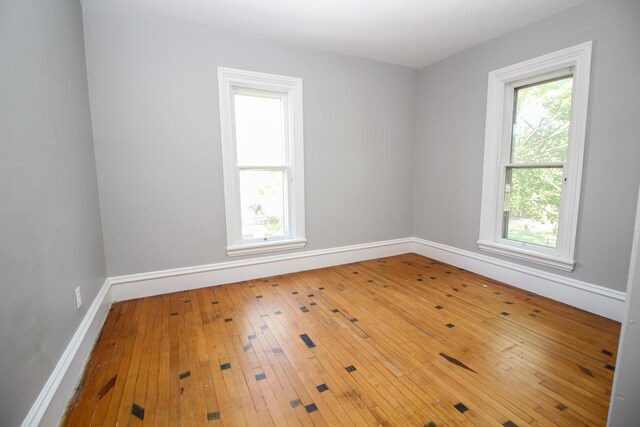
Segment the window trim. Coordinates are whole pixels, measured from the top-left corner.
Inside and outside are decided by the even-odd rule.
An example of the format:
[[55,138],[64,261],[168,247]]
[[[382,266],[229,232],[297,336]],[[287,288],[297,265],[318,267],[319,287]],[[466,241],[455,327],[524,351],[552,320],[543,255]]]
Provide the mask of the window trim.
[[[574,258],[586,133],[592,41],[578,45],[489,72],[488,83],[480,226],[478,246],[482,250],[531,262],[567,271],[573,271],[576,262]],[[526,80],[541,81],[550,76],[571,68],[573,76],[572,106],[567,158],[565,164],[556,249],[504,239],[501,237],[502,227],[502,208],[504,200],[504,155],[511,147],[511,125],[515,84]]]
[[[305,247],[307,242],[305,235],[304,192],[303,115],[302,78],[297,78],[222,67],[218,67],[218,81],[221,125],[221,133],[227,241],[227,256],[236,256]],[[288,197],[289,235],[284,238],[280,236],[265,242],[247,242],[242,239],[242,231],[240,203],[239,171],[242,167],[238,164],[235,137],[235,129],[233,109],[233,95],[236,88],[261,91],[280,92],[286,95],[286,101],[287,160],[285,165],[288,169]]]

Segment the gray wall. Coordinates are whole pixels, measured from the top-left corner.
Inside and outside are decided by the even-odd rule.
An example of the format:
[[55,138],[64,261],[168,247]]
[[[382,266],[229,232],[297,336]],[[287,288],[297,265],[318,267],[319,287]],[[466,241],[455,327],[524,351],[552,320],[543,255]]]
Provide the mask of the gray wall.
[[[0,412],[3,425],[19,425],[31,406],[98,291],[108,271],[110,276],[224,261],[226,247],[216,66],[223,66],[302,77],[304,81],[307,250],[404,237],[412,235],[477,252],[487,73],[497,68],[589,40],[594,40],[590,115],[577,252],[578,265],[571,277],[621,290],[625,289],[640,170],[640,140],[634,125],[640,115],[638,71],[640,67],[640,1],[591,1],[466,51],[417,72],[412,69],[248,38],[195,24],[89,9],[85,10],[85,29],[105,246],[108,263],[105,267],[85,65],[81,10],[77,0],[5,0],[0,3],[0,173],[0,379]],[[75,309],[74,287],[83,289],[84,307]]]
[[[0,174],[0,376],[0,424],[7,426],[19,425],[35,400],[104,281],[106,272],[103,251],[85,65],[81,8],[76,0],[5,0],[0,3]],[[81,287],[85,305],[80,310],[76,309],[74,291],[76,285]]]
[[413,163],[412,159],[415,140],[417,70],[254,39],[204,26],[175,21],[88,8],[84,10],[88,69],[107,267],[110,276],[227,261],[217,77],[217,66],[302,77],[304,89],[305,171],[307,250],[407,237],[411,235]]
[[636,0],[588,1],[587,2],[465,51],[421,70],[419,78],[418,120],[415,162],[414,236],[478,253],[479,224],[487,87],[487,76],[490,71],[544,54],[590,40],[594,41],[591,79],[589,115],[576,253],[577,265],[573,274],[529,264],[533,267],[618,290],[625,291],[640,171],[640,135],[637,131],[637,123],[640,116],[640,81],[637,76],[640,65],[640,2]]

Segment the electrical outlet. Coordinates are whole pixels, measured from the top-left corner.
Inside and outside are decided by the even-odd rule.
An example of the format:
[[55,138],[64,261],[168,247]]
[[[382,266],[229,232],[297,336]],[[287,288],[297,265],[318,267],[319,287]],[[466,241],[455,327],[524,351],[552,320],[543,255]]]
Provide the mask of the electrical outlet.
[[82,305],[82,302],[81,291],[79,287],[78,286],[75,290],[76,300],[78,310]]

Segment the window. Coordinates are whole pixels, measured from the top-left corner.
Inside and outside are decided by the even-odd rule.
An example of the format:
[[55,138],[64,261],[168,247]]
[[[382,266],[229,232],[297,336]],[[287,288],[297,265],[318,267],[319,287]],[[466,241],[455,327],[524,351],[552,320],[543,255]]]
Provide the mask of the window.
[[489,78],[479,247],[483,250],[569,271],[575,267],[574,253],[585,137],[591,49],[589,42],[491,72]]
[[302,79],[224,68],[218,68],[221,121],[221,127],[227,232],[227,254],[231,256],[303,247],[306,243],[304,232],[303,134],[302,123]]

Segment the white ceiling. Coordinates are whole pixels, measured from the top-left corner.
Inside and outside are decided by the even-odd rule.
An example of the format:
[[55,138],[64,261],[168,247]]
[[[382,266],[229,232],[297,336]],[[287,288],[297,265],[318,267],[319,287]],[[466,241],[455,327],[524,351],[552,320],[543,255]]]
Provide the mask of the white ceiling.
[[84,5],[181,20],[216,26],[251,35],[281,42],[419,68],[423,67],[465,49],[580,3],[585,0],[83,0]]

